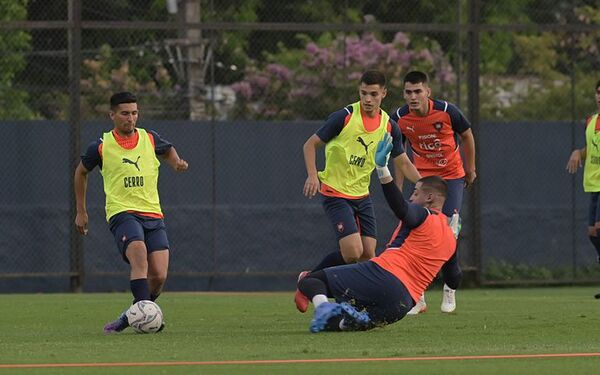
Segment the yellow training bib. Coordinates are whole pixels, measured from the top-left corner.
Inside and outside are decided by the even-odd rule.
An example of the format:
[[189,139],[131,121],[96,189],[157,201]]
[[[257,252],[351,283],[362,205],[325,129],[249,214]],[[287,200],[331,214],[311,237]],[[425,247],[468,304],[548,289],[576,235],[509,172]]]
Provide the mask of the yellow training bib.
[[106,217],[107,221],[113,216],[121,212],[130,211],[144,212],[162,214],[157,186],[160,163],[156,157],[154,147],[146,131],[138,127],[139,137],[138,143],[134,149],[126,149],[118,144],[112,132],[104,133],[102,150],[103,162],[101,172],[103,177],[104,189],[106,196]]

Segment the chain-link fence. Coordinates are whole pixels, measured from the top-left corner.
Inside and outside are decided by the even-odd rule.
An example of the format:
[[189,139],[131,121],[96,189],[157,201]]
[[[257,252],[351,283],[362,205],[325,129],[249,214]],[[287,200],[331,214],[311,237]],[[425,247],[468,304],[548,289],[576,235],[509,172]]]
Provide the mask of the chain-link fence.
[[[140,126],[158,130],[191,164],[190,174],[176,176],[163,169],[160,190],[173,249],[170,284],[175,289],[284,288],[298,271],[311,266],[337,245],[318,201],[308,201],[300,194],[305,177],[301,146],[330,113],[358,99],[356,85],[361,72],[371,67],[383,70],[388,78],[388,95],[382,106],[390,112],[403,104],[402,75],[414,68],[430,73],[433,96],[458,104],[472,121],[477,144],[478,182],[466,192],[461,262],[477,281],[485,283],[564,282],[600,279],[594,250],[586,238],[587,197],[581,191],[581,174],[571,178],[563,169],[571,149],[583,143],[583,118],[595,111],[594,88],[600,63],[600,9],[595,1],[514,0],[500,3],[460,0],[394,1],[152,0],[111,1],[107,0],[0,0],[0,118],[5,134],[2,141],[4,179],[0,219],[5,230],[0,243],[0,290],[77,289],[84,285],[87,290],[120,289],[127,269],[120,261],[103,217],[103,195],[99,173],[91,173],[88,195],[91,234],[84,240],[73,231],[72,172],[87,144],[113,126],[107,118],[109,96],[115,91],[134,91],[140,99]],[[372,187],[379,221],[379,243],[384,245],[395,224],[376,186]]]

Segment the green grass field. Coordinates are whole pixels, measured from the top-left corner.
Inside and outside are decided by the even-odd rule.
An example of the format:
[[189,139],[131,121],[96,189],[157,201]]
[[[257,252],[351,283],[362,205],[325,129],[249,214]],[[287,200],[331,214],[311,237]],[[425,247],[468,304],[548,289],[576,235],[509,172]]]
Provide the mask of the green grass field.
[[[415,317],[409,316],[396,324],[366,332],[354,332],[310,334],[307,328],[313,313],[301,314],[294,309],[292,293],[225,293],[215,294],[166,292],[159,301],[168,326],[161,334],[139,335],[129,329],[120,334],[106,336],[101,333],[103,324],[117,316],[131,298],[128,294],[58,294],[0,295],[0,373],[39,374],[119,374],[123,373],[166,374],[236,374],[313,374],[433,373],[456,374],[592,374],[600,368],[600,356],[533,358],[462,359],[448,360],[436,359],[403,361],[325,362],[154,365],[150,362],[208,362],[323,359],[350,359],[542,354],[600,353],[600,301],[593,299],[598,288],[582,287],[464,290],[457,294],[458,312],[447,315],[439,311],[441,295],[438,289],[427,293],[428,312]],[[136,362],[136,366],[5,368],[6,364],[102,364]]]

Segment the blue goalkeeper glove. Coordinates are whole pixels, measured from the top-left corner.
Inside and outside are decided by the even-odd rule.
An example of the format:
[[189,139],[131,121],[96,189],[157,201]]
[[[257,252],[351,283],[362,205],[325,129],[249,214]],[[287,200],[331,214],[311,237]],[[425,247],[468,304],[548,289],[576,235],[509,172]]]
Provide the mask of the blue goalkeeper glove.
[[458,239],[458,237],[462,227],[462,221],[457,211],[455,209],[455,213],[447,220],[449,220],[449,224],[453,232],[456,239]]
[[375,161],[377,173],[380,179],[391,176],[390,172],[387,166],[391,151],[393,147],[392,142],[392,138],[389,133],[386,132],[384,136],[383,140],[379,141],[376,150],[375,157]]

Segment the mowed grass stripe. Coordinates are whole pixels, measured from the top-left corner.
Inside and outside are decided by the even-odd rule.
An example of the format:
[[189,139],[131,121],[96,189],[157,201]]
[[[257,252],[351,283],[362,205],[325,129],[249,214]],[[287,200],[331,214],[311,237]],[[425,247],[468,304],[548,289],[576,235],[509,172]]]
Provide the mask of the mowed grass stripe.
[[467,360],[502,359],[520,359],[543,358],[595,357],[599,357],[600,353],[552,353],[550,354],[523,354],[501,355],[468,356],[436,357],[376,358],[345,358],[290,360],[266,360],[244,361],[243,360],[194,362],[187,361],[175,362],[135,362],[113,363],[58,363],[36,364],[0,364],[0,368],[10,369],[23,368],[46,368],[69,367],[116,367],[183,366],[230,365],[284,364],[311,363],[341,363],[362,362],[428,361]]

